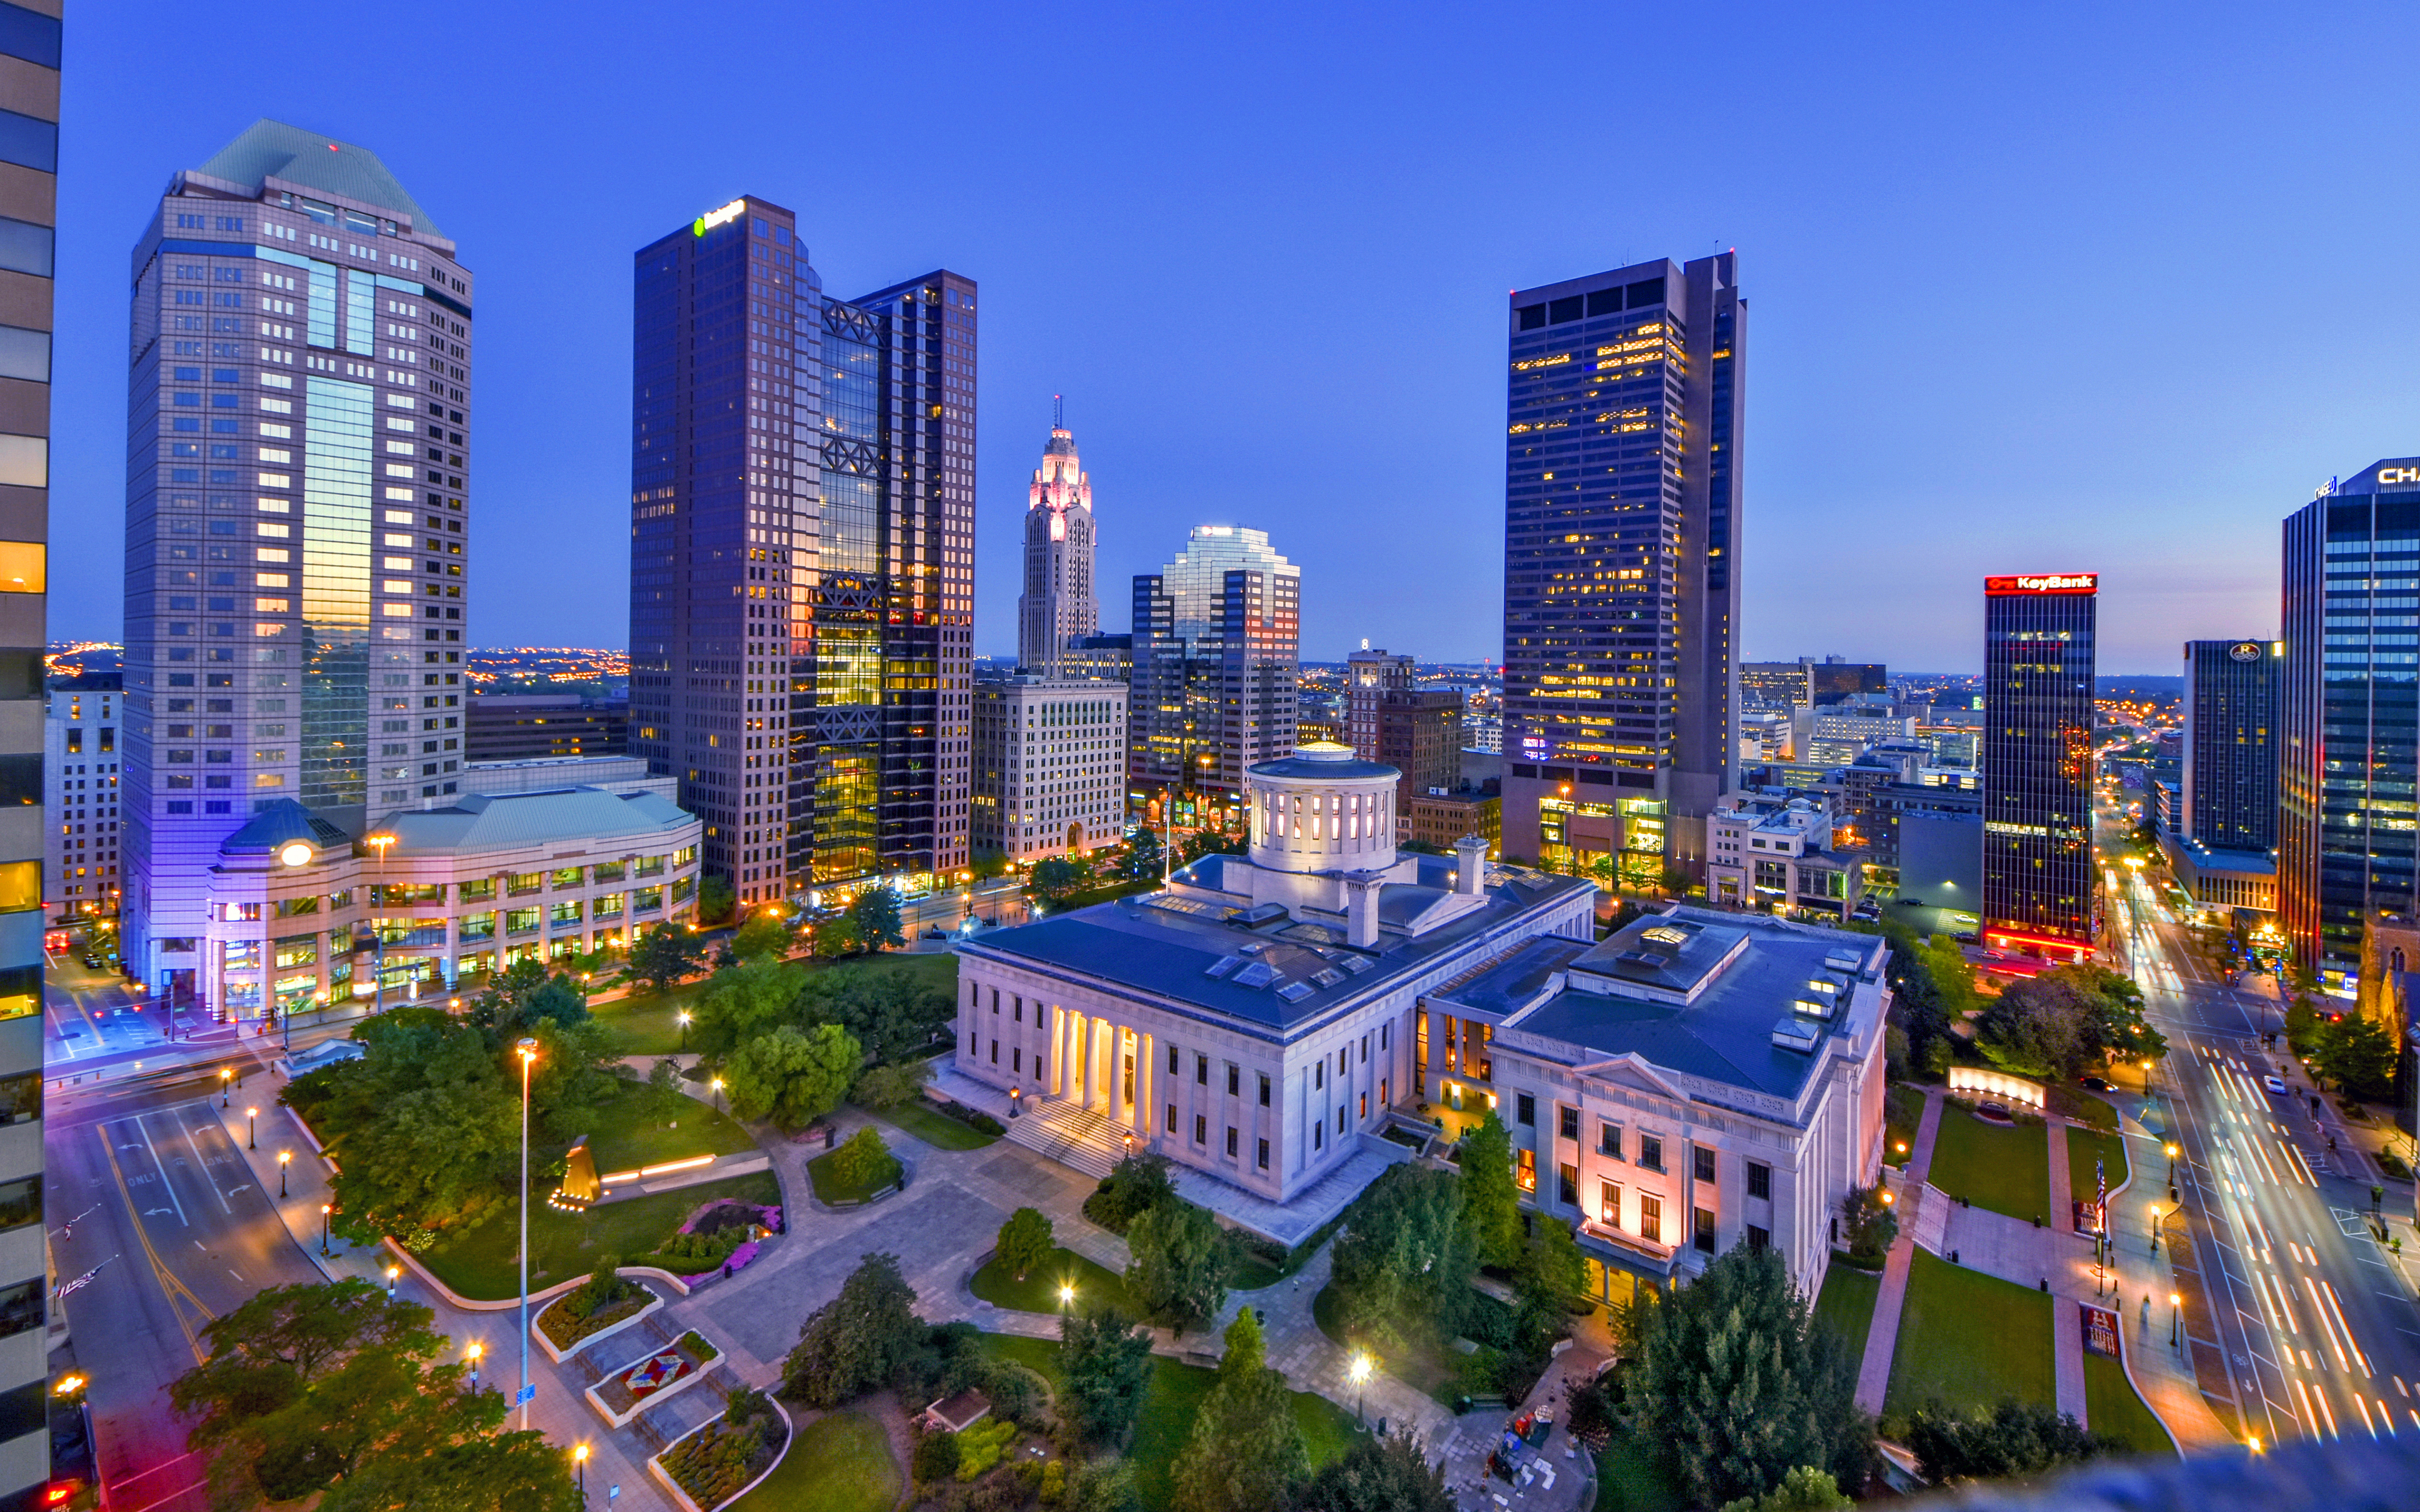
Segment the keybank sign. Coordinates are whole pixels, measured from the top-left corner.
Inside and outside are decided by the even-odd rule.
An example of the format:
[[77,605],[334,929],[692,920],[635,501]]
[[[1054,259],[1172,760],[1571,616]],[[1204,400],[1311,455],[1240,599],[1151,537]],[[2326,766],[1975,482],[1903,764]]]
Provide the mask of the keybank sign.
[[745,211],[746,202],[743,198],[732,201],[699,217],[693,223],[693,236],[702,237],[710,229],[738,219]]
[[1986,594],[1994,596],[2024,594],[2089,594],[2097,593],[2097,574],[2071,574],[2066,575],[1999,576],[1986,577]]

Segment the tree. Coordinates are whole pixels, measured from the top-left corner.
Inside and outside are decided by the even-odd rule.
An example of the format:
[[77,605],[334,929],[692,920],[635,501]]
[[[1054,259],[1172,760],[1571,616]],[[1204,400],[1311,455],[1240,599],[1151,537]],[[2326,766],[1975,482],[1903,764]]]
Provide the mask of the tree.
[[1340,1458],[1320,1468],[1295,1501],[1296,1512],[1454,1512],[1455,1504],[1446,1487],[1443,1460],[1433,1466],[1427,1462],[1419,1440],[1405,1429],[1382,1437],[1356,1438]]
[[1578,1247],[1570,1224],[1545,1213],[1537,1213],[1516,1273],[1516,1321],[1526,1349],[1541,1352],[1569,1329],[1570,1315],[1566,1304],[1587,1285],[1587,1261]]
[[811,1406],[829,1408],[864,1393],[889,1386],[911,1363],[926,1336],[926,1327],[912,1310],[916,1294],[901,1275],[896,1254],[879,1253],[867,1256],[845,1280],[835,1298],[810,1316],[801,1328],[800,1339],[783,1362],[784,1389]]
[[1264,1365],[1262,1335],[1252,1308],[1244,1307],[1226,1332],[1226,1350],[1211,1391],[1198,1411],[1190,1438],[1172,1467],[1173,1504],[1182,1512],[1283,1512],[1293,1488],[1309,1475],[1308,1451],[1283,1378]]
[[356,1512],[410,1505],[418,1487],[444,1487],[447,1505],[531,1507],[562,1512],[577,1504],[559,1453],[550,1469],[528,1452],[540,1435],[498,1433],[507,1410],[501,1394],[464,1391],[467,1365],[437,1363],[453,1352],[427,1306],[390,1299],[365,1280],[350,1278],[337,1283],[270,1288],[203,1328],[209,1357],[170,1385],[171,1402],[194,1420],[188,1446],[209,1455],[214,1504],[245,1507],[324,1492],[318,1504]]
[[1978,1480],[2036,1475],[2054,1467],[2127,1450],[2123,1442],[2087,1431],[2071,1415],[2060,1413],[2053,1407],[2008,1400],[2002,1402],[1986,1416],[1970,1417],[1945,1412],[1937,1402],[1915,1411],[1904,1439],[1930,1481]]
[[1078,1314],[1063,1315],[1060,1362],[1065,1387],[1062,1406],[1070,1427],[1081,1440],[1103,1444],[1122,1438],[1136,1422],[1151,1372],[1151,1336],[1112,1306]]
[[1024,1281],[1032,1269],[1047,1258],[1054,1246],[1053,1226],[1048,1218],[1038,1210],[1029,1207],[1016,1209],[1002,1225],[996,1242],[996,1254],[999,1260],[1012,1272],[1017,1281]]
[[1803,1465],[1789,1472],[1779,1486],[1761,1498],[1743,1497],[1724,1505],[1720,1512],[1850,1512],[1855,1504],[1840,1491],[1835,1478],[1829,1473]]
[[303,1110],[341,1162],[335,1180],[336,1230],[358,1242],[374,1242],[384,1233],[444,1227],[478,1217],[509,1196],[517,1158],[520,1114],[517,1088],[508,1082],[489,1033],[435,1009],[403,1009],[362,1025],[354,1037],[365,1045],[365,1056],[288,1084],[280,1100]]
[[1463,1134],[1459,1158],[1466,1215],[1481,1265],[1511,1265],[1521,1253],[1522,1236],[1518,1192],[1512,1177],[1512,1138],[1494,1109],[1490,1109],[1480,1122]]
[[1038,862],[1032,871],[1029,885],[1032,890],[1052,903],[1057,903],[1075,891],[1080,884],[1080,875],[1076,865],[1065,857],[1053,856]]
[[1125,1273],[1125,1283],[1152,1319],[1182,1332],[1199,1327],[1216,1315],[1223,1304],[1233,1254],[1219,1227],[1206,1211],[1179,1199],[1158,1202],[1134,1217],[1125,1235],[1133,1258]]
[[795,925],[777,906],[760,910],[739,926],[730,944],[731,952],[743,961],[782,960],[787,957],[795,944]]
[[1744,1496],[1761,1496],[1798,1465],[1815,1465],[1852,1484],[1863,1484],[1872,1451],[1873,1424],[1854,1407],[1848,1365],[1832,1334],[1815,1324],[1806,1299],[1792,1287],[1777,1252],[1740,1245],[1716,1257],[1692,1285],[1669,1296],[1644,1289],[1632,1324],[1639,1338],[1624,1411],[1629,1428],[1656,1452],[1683,1489],[1697,1502],[1718,1505]]
[[1165,851],[1158,834],[1146,826],[1138,829],[1129,842],[1125,866],[1125,875],[1132,879],[1146,879],[1159,876],[1163,869]]
[[857,1042],[837,1025],[819,1025],[805,1032],[786,1024],[740,1045],[724,1064],[722,1075],[734,1113],[746,1121],[768,1118],[783,1128],[799,1128],[836,1107],[863,1059]]
[[1420,1336],[1449,1336],[1458,1322],[1474,1259],[1472,1237],[1465,1221],[1464,1183],[1451,1173],[1408,1162],[1387,1167],[1356,1202],[1331,1249],[1331,1282],[1342,1303],[1344,1330],[1355,1338],[1399,1346]]
[[1878,1185],[1850,1189],[1842,1197],[1840,1207],[1841,1223],[1851,1255],[1863,1261],[1879,1263],[1898,1238],[1898,1223],[1893,1206],[1885,1200],[1882,1186]]
[[628,969],[633,978],[649,984],[658,995],[667,994],[677,981],[694,968],[700,950],[695,935],[661,922],[642,935],[631,947]]
[[731,880],[725,875],[708,874],[703,880],[699,887],[697,919],[701,926],[710,927],[725,923],[733,917],[737,903],[737,894]]
[[898,892],[889,883],[880,883],[859,891],[850,901],[848,914],[861,944],[874,951],[906,944]]
[[1007,874],[1012,869],[1012,865],[1004,851],[997,847],[982,846],[973,851],[970,867],[978,880],[992,880]]
[[830,991],[828,998],[806,1005],[808,1022],[837,1021],[878,1061],[892,1062],[923,1048],[954,1016],[955,1004],[950,991],[936,989],[915,974],[900,970],[879,969],[870,966],[827,975],[840,978],[835,989],[828,989],[819,981],[810,992]]
[[814,955],[819,959],[830,960],[855,952],[861,947],[855,920],[846,914],[816,923],[814,927],[812,942]]
[[1977,1020],[1977,1041],[1988,1057],[2006,1070],[2064,1081],[2078,1075],[2091,1058],[2086,1026],[2092,1010],[2086,992],[2055,972],[2049,971],[2009,984]]
[[780,1026],[798,1022],[794,1010],[808,979],[801,969],[776,959],[761,957],[715,973],[700,995],[690,1041],[706,1055],[722,1054]]
[[1125,1234],[1134,1219],[1146,1210],[1176,1199],[1168,1157],[1147,1150],[1124,1156],[1094,1196],[1086,1200],[1086,1215],[1112,1231]]
[[2318,1025],[2314,1036],[2314,1058],[2318,1070],[2350,1097],[2360,1101],[2383,1102],[2392,1095],[2397,1055],[2394,1039],[2377,1022],[2350,1012],[2342,1020]]
[[948,1431],[927,1431],[917,1441],[912,1458],[912,1476],[919,1485],[937,1485],[947,1480],[956,1473],[960,1462],[960,1446],[957,1434]]
[[932,1063],[924,1059],[911,1059],[870,1068],[860,1076],[850,1094],[850,1100],[869,1108],[889,1109],[914,1101],[933,1075]]
[[852,1189],[867,1189],[884,1184],[885,1176],[895,1178],[899,1164],[874,1128],[866,1125],[841,1145],[830,1155],[833,1175]]

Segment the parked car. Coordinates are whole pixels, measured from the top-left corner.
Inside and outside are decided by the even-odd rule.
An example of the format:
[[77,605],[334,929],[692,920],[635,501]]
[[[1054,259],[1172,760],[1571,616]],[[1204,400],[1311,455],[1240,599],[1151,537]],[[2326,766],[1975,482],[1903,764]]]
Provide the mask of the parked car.
[[2098,1092],[2115,1091],[2114,1085],[2099,1075],[2086,1074],[2080,1077],[2079,1082],[2086,1088]]
[[2280,1077],[2271,1074],[2263,1077],[2264,1088],[2271,1096],[2283,1097],[2287,1095],[2287,1088]]

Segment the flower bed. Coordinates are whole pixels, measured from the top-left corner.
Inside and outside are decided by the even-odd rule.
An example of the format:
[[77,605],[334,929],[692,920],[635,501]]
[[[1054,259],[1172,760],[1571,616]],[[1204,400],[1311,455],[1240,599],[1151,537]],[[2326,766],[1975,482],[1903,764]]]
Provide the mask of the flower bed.
[[783,1232],[783,1212],[779,1205],[760,1205],[724,1199],[706,1204],[694,1211],[662,1249],[647,1257],[650,1262],[687,1276],[709,1276],[717,1273],[732,1273],[745,1267],[758,1253],[760,1237]]
[[788,1443],[791,1428],[786,1417],[764,1392],[744,1389],[732,1393],[724,1414],[678,1440],[651,1460],[649,1465],[700,1512],[709,1512],[738,1496],[773,1469]]
[[599,1300],[593,1298],[594,1281],[568,1291],[545,1307],[534,1321],[534,1332],[557,1364],[591,1344],[634,1325],[665,1304],[662,1297],[644,1285],[618,1278],[618,1294]]
[[701,1381],[719,1359],[721,1350],[692,1330],[669,1346],[651,1351],[613,1371],[583,1393],[612,1427],[621,1428],[641,1412]]

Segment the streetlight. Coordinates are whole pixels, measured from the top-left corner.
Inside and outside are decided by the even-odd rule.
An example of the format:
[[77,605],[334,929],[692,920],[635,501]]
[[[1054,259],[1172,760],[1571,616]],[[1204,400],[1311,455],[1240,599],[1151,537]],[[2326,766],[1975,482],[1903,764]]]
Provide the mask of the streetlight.
[[484,1351],[484,1345],[477,1341],[473,1341],[465,1348],[469,1365],[469,1380],[471,1391],[475,1394],[478,1389],[478,1379],[480,1361]]
[[399,1266],[391,1264],[386,1268],[387,1285],[387,1293],[390,1299],[394,1298],[400,1273]]
[[280,1196],[282,1201],[287,1197],[287,1174],[291,1157],[291,1150],[279,1150],[277,1160],[280,1172],[281,1185]]
[[323,1203],[321,1209],[323,1223],[322,1256],[333,1258],[333,1253],[330,1244],[330,1229],[332,1208],[331,1204]]
[[232,1068],[222,1068],[220,1074],[222,1082],[222,1102],[223,1109],[229,1106],[228,1093],[234,1074]]
[[1076,1290],[1072,1283],[1063,1281],[1059,1288],[1059,1299],[1063,1313],[1070,1308],[1075,1298]]
[[584,1475],[584,1467],[589,1455],[589,1445],[583,1442],[575,1446],[573,1453],[578,1477],[578,1483],[582,1505],[585,1508]]
[[[388,830],[363,836],[362,843],[375,850],[378,858],[374,871],[375,881],[372,891],[372,903],[383,906],[383,861],[389,848],[396,842],[397,837]],[[383,1013],[383,937],[379,933],[374,910],[372,921],[374,966],[374,1014]]]
[[2145,1078],[2145,1096],[2148,1101],[2152,1094],[2152,1076],[2154,1066],[2154,1062],[2149,1058],[2142,1062],[2142,1068]]
[[2171,1343],[2172,1348],[2179,1347],[2180,1340],[2180,1293],[2171,1291],[2172,1318]]
[[528,1140],[531,1072],[538,1046],[535,1038],[521,1038],[516,1048],[522,1064],[523,1109],[521,1134],[521,1174],[520,1198],[520,1378],[519,1398],[521,1431],[528,1430],[528,1401],[530,1395],[528,1354],[528,1243],[529,1144]]
[[1357,1427],[1365,1426],[1363,1411],[1363,1398],[1372,1368],[1370,1359],[1366,1352],[1357,1352],[1352,1359],[1348,1374],[1357,1389]]
[[686,1036],[692,1017],[689,1010],[683,1009],[676,1011],[676,1017],[680,1031],[679,1047],[680,1051],[686,1053]]
[[711,1087],[716,1098],[716,1106],[718,1113],[722,1111],[721,1094],[724,1084],[721,1078],[718,1076],[711,1079]]
[[248,1131],[247,1149],[256,1151],[256,1120],[259,1111],[256,1106],[247,1106]]

